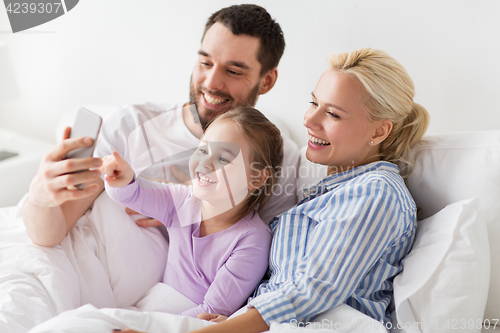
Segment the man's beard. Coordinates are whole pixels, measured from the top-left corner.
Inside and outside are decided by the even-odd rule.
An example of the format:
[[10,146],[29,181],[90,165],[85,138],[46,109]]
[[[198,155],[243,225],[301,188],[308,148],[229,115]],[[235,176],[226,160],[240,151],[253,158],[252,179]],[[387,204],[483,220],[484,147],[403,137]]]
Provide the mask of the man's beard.
[[[218,110],[214,110],[207,108],[200,104],[196,98],[195,88],[192,82],[192,77],[191,75],[190,84],[190,104],[196,108],[191,108],[193,116],[195,123],[200,123],[204,133],[213,119],[229,110],[239,106],[249,106],[254,107],[257,101],[260,84],[260,81],[254,86],[246,98],[238,103],[234,103],[231,97],[226,99],[229,99],[229,103],[227,107]],[[214,96],[223,97],[207,89],[203,90]],[[200,84],[196,89],[201,99],[202,90]],[[199,111],[201,106],[204,110],[204,111],[201,115]]]

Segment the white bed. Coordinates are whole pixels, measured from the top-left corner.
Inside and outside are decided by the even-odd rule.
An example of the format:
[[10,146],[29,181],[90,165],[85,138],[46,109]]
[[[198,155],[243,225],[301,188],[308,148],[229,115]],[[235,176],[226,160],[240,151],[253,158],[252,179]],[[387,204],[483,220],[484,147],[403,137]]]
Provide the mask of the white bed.
[[[448,331],[489,332],[500,317],[500,271],[489,263],[499,261],[500,246],[496,240],[500,235],[500,208],[495,204],[500,196],[500,131],[450,134],[426,137],[415,150],[417,157],[415,170],[408,180],[408,185],[422,213],[420,217],[427,220],[419,223],[415,246],[405,262],[405,270],[395,280],[395,302],[394,325],[400,324],[404,328],[395,332],[444,332]],[[137,227],[121,206],[103,194],[97,199],[93,209],[85,214],[60,245],[53,248],[44,248],[32,244],[26,234],[20,213],[23,199],[17,207],[0,208],[0,333],[33,332],[109,332],[114,328],[128,327],[151,332],[184,332],[211,324],[202,320],[155,312],[136,312],[132,307],[150,287],[162,279],[168,246],[162,234],[156,228],[142,229]],[[355,332],[385,332],[385,328],[377,322],[346,306],[341,306],[318,318],[302,331]],[[325,169],[302,159],[298,187],[302,188],[323,176]],[[287,332],[298,328],[290,324],[273,324],[270,332]],[[439,328],[435,329],[435,322],[439,322]]]
[[[93,209],[84,215],[59,246],[48,248],[33,245],[26,234],[20,213],[23,199],[17,207],[0,208],[0,333],[35,332],[109,332],[114,328],[130,327],[151,332],[185,332],[211,324],[197,319],[156,312],[135,312],[133,305],[163,277],[168,245],[164,237],[157,228],[142,229],[136,226],[131,217],[126,214],[123,206],[113,201],[104,192],[96,201]],[[346,309],[336,309],[344,320],[363,320],[377,322],[346,306]],[[289,324],[274,325],[271,331],[282,332],[291,328]],[[374,328],[372,332],[382,332],[380,328]]]

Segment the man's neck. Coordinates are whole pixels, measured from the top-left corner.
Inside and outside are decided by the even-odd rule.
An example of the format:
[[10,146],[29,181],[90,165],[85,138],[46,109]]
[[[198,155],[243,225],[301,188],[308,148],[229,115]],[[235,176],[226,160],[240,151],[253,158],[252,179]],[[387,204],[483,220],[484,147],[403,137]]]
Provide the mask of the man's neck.
[[187,103],[183,105],[183,107],[182,114],[184,123],[188,129],[195,137],[200,138],[202,137],[203,133],[203,131],[200,123],[199,120],[196,109],[194,105]]

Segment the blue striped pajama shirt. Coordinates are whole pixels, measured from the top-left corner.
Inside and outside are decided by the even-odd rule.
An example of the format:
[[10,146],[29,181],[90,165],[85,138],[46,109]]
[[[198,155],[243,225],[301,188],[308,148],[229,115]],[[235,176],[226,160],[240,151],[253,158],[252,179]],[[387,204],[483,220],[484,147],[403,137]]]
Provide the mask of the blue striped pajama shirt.
[[340,304],[345,303],[379,321],[386,321],[390,318],[386,310],[392,298],[392,279],[402,269],[401,260],[411,249],[416,229],[416,206],[399,173],[398,166],[388,162],[380,161],[358,167],[352,170],[329,176],[305,191],[304,199],[296,206],[270,221],[270,227],[273,233],[268,275],[270,279],[261,283],[255,292],[255,296],[264,295],[250,300],[249,305],[255,307],[267,323],[313,320],[315,316]]

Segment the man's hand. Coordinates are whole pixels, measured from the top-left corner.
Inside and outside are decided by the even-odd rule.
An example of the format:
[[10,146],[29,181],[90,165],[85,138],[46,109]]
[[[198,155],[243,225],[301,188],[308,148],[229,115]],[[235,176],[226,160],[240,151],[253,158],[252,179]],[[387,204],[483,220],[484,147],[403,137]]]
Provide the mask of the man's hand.
[[[83,158],[62,160],[70,150],[88,146],[92,144],[92,139],[85,137],[69,139],[71,128],[67,127],[64,132],[63,141],[46,154],[41,161],[40,166],[30,185],[29,195],[23,206],[22,214],[27,233],[31,240],[36,244],[44,246],[53,246],[59,244],[81,216],[89,207],[102,190],[101,174],[99,170],[88,170],[101,166],[102,160],[98,158]],[[79,184],[84,184],[83,190],[70,190]],[[82,171],[77,173],[74,171]]]
[[222,315],[207,313],[201,313],[197,315],[197,318],[200,319],[212,322],[219,323],[227,320],[229,318],[227,317]]
[[[63,141],[55,147],[43,157],[38,170],[30,185],[29,195],[29,199],[32,204],[43,207],[54,207],[59,206],[66,201],[84,198],[97,193],[99,189],[99,185],[94,183],[100,179],[100,170],[87,170],[101,166],[102,162],[100,158],[83,158],[62,160],[72,150],[83,147],[90,146],[93,141],[88,137],[84,137],[69,139],[71,128],[67,127],[64,132]],[[88,184],[93,183],[84,187],[83,190],[70,190],[69,188],[79,184]],[[78,173],[71,172],[86,170]]]
[[129,184],[133,180],[134,174],[132,169],[126,160],[122,158],[118,152],[114,151],[111,155],[105,156],[102,160],[102,165],[100,169],[102,173],[106,174],[105,181],[112,187],[123,187]]

